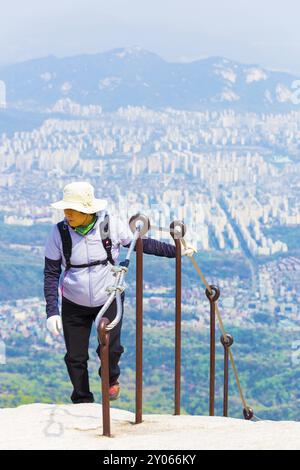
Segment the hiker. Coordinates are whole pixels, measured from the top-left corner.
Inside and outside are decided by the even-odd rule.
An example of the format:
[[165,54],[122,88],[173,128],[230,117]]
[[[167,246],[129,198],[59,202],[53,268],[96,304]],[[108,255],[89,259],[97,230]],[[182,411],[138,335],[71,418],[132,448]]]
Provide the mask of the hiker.
[[[73,388],[71,399],[73,403],[94,402],[93,394],[90,392],[87,366],[89,339],[93,322],[109,296],[105,289],[114,284],[115,278],[110,267],[117,263],[121,245],[128,248],[133,238],[133,234],[128,226],[118,218],[108,214],[106,199],[95,199],[93,186],[87,182],[74,182],[65,186],[62,200],[50,205],[57,209],[64,210],[64,219],[52,227],[45,246],[44,293],[46,302],[47,328],[53,335],[59,335],[63,329],[66,352],[64,359]],[[109,354],[109,392],[110,400],[118,399],[120,391],[119,377],[120,371],[118,363],[124,350],[120,340],[124,305],[125,291],[121,293],[122,307],[122,315],[121,320],[110,333]],[[143,253],[170,258],[176,257],[174,245],[143,237]],[[117,310],[115,298],[104,315],[111,321],[115,318]],[[182,255],[192,256],[196,249],[188,244],[186,249],[182,248]],[[60,287],[62,301],[60,317],[58,305],[58,291]],[[100,344],[96,351],[100,358]],[[65,271],[61,277],[62,265]],[[101,377],[101,366],[98,373]]]

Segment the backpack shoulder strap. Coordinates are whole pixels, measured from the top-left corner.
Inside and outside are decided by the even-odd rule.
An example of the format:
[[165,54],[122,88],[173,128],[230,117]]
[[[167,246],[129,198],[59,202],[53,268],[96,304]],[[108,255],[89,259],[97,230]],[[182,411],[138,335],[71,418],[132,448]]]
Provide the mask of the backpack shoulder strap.
[[107,211],[103,221],[101,222],[100,227],[100,233],[103,246],[106,251],[108,261],[113,265],[115,264],[114,260],[113,260],[111,251],[112,247],[112,242],[110,236],[110,230],[109,215]]
[[68,270],[71,266],[70,257],[71,259],[72,249],[72,241],[70,233],[67,225],[64,220],[56,224],[59,230],[62,241],[63,252],[66,262],[66,270]]

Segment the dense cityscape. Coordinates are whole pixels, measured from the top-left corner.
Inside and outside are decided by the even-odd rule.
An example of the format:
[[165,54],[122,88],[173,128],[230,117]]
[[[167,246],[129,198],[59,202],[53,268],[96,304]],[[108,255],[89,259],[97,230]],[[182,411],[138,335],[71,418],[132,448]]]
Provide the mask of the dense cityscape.
[[[171,220],[183,219],[187,227],[187,238],[202,254],[217,253],[223,257],[225,266],[228,260],[241,259],[249,271],[250,282],[239,274],[211,278],[222,290],[222,305],[225,317],[236,323],[253,323],[253,314],[263,313],[286,323],[299,322],[299,280],[300,258],[282,236],[285,229],[296,230],[300,223],[300,210],[298,197],[300,165],[299,160],[300,112],[275,115],[237,114],[233,111],[213,112],[189,112],[167,109],[160,111],[133,107],[121,108],[115,113],[102,113],[101,107],[89,106],[82,107],[68,100],[61,100],[49,113],[49,119],[31,132],[17,132],[12,136],[3,135],[0,139],[0,179],[1,197],[0,210],[4,224],[11,226],[33,226],[38,223],[52,224],[60,220],[62,215],[49,207],[49,203],[57,199],[66,183],[76,179],[86,179],[95,185],[97,196],[108,198],[111,212],[121,214],[126,219],[138,211],[147,214],[153,226],[165,228],[159,231],[150,230],[150,236],[171,242],[167,231]],[[183,288],[183,301],[186,309],[196,326],[208,324],[207,303],[195,281],[195,288]],[[145,301],[145,310],[173,310],[173,293],[166,289],[162,298],[159,293],[163,287],[155,284],[154,280],[147,286],[150,293]],[[2,337],[5,337],[5,320],[8,307],[17,320],[24,314],[30,328],[34,323],[34,309],[26,310],[26,301],[22,299],[15,304],[2,302],[0,309],[2,316]],[[43,258],[43,246],[35,245],[33,239],[31,244],[8,244],[11,250],[33,252]],[[62,113],[60,119],[50,116],[53,111]],[[37,298],[34,303],[37,309],[43,300]]]
[[[0,408],[3,424],[0,434],[0,449],[99,449],[110,449],[109,463],[124,463],[131,450],[148,449],[152,457],[160,448],[176,457],[179,450],[232,448],[253,449],[298,448],[300,428],[300,196],[300,68],[296,2],[199,2],[90,2],[27,2],[6,2],[1,9],[0,48]],[[103,291],[112,293],[118,288],[126,292],[119,324],[104,339],[98,333],[94,319],[101,309]],[[143,257],[129,244],[137,214],[148,217],[147,233],[143,231]],[[103,284],[102,274],[114,264],[127,267],[123,286]],[[111,255],[103,237],[105,210],[110,216]],[[107,349],[109,358],[107,388],[105,384],[105,360],[97,354]],[[185,243],[177,243],[176,230],[180,222]],[[102,315],[111,319],[116,302]],[[65,218],[71,228],[69,234],[63,225],[55,226]],[[117,458],[118,446],[124,458]],[[209,293],[216,291],[216,301]]]

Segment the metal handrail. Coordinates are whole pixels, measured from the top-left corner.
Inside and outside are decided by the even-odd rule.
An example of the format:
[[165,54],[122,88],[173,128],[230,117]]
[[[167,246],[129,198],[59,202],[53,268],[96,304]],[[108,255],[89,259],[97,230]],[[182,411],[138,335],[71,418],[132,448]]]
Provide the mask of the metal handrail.
[[233,337],[229,334],[226,334],[226,335],[225,339],[223,335],[220,337],[220,341],[224,348],[224,369],[223,390],[223,416],[226,417],[228,416],[228,397],[229,375],[229,349],[232,345],[234,341]]
[[174,415],[180,415],[181,401],[181,307],[182,301],[181,294],[182,290],[181,261],[181,244],[180,242],[183,238],[186,232],[186,227],[182,221],[176,220],[170,224],[170,236],[174,239],[176,252],[175,273],[175,283],[176,287],[175,298],[175,380],[174,403]]
[[136,229],[134,233],[133,239],[130,243],[130,246],[126,256],[125,261],[121,263],[117,266],[112,266],[111,271],[113,271],[116,278],[113,285],[106,288],[106,290],[110,295],[105,303],[99,312],[95,320],[95,324],[97,331],[99,326],[101,319],[115,298],[117,303],[117,313],[115,319],[110,323],[106,327],[106,331],[110,331],[118,324],[121,319],[122,313],[121,297],[121,293],[126,289],[127,285],[124,281],[124,277],[128,270],[131,255],[134,248],[137,240],[140,236],[141,231],[143,227],[143,222],[140,222]]
[[[237,369],[231,349],[229,347],[228,351],[229,357],[232,367],[239,392],[240,396],[243,406],[243,415],[246,420],[251,420],[254,415],[253,409],[247,405],[241,385]],[[213,292],[211,287],[208,283],[196,261],[192,255],[191,260],[198,274],[206,288],[206,292],[211,296],[213,296]],[[217,303],[215,301],[214,306],[214,311],[217,316],[219,324],[222,334],[225,339],[226,333],[223,322]],[[186,247],[185,241],[186,240],[182,239],[183,246]]]
[[[95,320],[97,330],[102,343],[101,356],[101,364],[103,360],[102,383],[103,427],[104,435],[110,436],[109,397],[109,364],[108,351],[110,331],[119,323],[122,315],[122,307],[121,294],[127,287],[124,281],[125,274],[127,273],[131,255],[136,246],[136,424],[142,423],[142,384],[143,362],[142,358],[143,348],[143,245],[142,236],[150,229],[150,223],[148,218],[139,213],[129,219],[129,223],[133,236],[125,261],[121,262],[118,266],[112,266],[116,278],[114,284],[106,289],[110,295]],[[223,401],[223,415],[228,416],[228,363],[230,358],[237,383],[244,406],[243,412],[245,419],[252,419],[254,410],[247,406],[242,392],[237,372],[230,347],[234,341],[230,335],[226,334],[218,307],[217,302],[221,292],[218,287],[208,284],[195,260],[191,257],[192,261],[206,288],[206,295],[210,302],[210,379],[209,402],[209,415],[214,416],[215,394],[215,339],[216,317],[217,315],[222,332],[221,341],[224,347],[224,378]],[[186,246],[184,238],[186,227],[181,221],[176,220],[170,224],[169,234],[174,238],[176,253],[176,289],[175,348],[175,415],[180,415],[181,349],[181,248]],[[116,297],[117,311],[115,319],[111,323],[103,315]],[[161,229],[163,227],[151,227]]]
[[106,332],[106,327],[109,321],[105,316],[100,321],[98,332],[100,343],[101,374],[102,394],[102,409],[103,431],[103,435],[107,437],[111,437],[110,420],[109,388],[109,352],[110,332]]
[[213,293],[211,295],[207,288],[205,292],[210,302],[210,375],[209,398],[209,412],[210,416],[214,416],[215,392],[215,334],[216,306],[216,302],[220,295],[220,291],[217,286],[210,285],[210,288]]
[[[149,221],[144,216],[137,214],[133,220],[131,219],[130,227],[133,232],[133,237],[125,260],[117,266],[112,266],[111,270],[116,278],[113,285],[106,288],[110,295],[98,314],[95,320],[95,324],[100,344],[101,375],[102,391],[102,409],[103,431],[103,435],[107,437],[111,437],[110,424],[109,382],[109,349],[110,331],[120,322],[122,315],[122,306],[121,293],[125,290],[127,286],[124,281],[124,277],[128,270],[131,255],[137,242],[142,240],[139,238],[149,230]],[[106,311],[112,303],[116,298],[117,312],[115,317],[111,322],[104,316]]]

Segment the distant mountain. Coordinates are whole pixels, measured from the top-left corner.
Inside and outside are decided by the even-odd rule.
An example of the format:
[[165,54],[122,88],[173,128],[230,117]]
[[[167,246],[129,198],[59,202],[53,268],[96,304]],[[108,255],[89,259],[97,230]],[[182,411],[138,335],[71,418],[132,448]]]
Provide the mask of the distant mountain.
[[6,83],[7,99],[9,105],[29,110],[43,110],[54,105],[60,99],[67,98],[82,105],[93,104],[101,105],[104,110],[114,110],[121,106],[144,106],[156,109],[167,107],[190,110],[232,108],[240,111],[273,112],[285,111],[298,108],[290,99],[294,91],[291,84],[298,78],[290,74],[267,70],[257,65],[246,65],[220,57],[213,57],[188,63],[169,63],[155,54],[138,47],[115,49],[104,53],[61,58],[50,56],[0,68],[0,79]]

